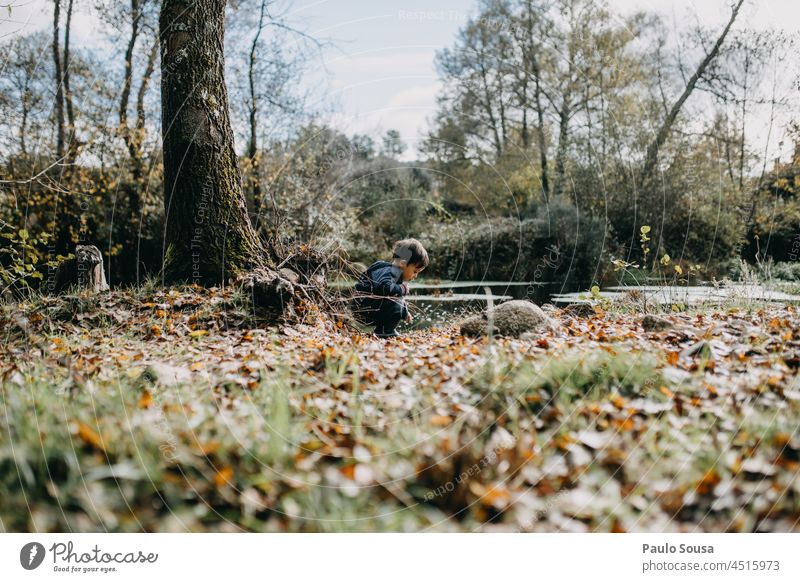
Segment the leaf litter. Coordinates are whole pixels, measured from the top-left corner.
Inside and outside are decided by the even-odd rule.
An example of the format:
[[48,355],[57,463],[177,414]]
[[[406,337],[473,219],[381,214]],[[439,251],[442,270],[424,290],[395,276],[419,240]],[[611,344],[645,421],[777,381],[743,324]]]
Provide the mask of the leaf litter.
[[599,310],[582,317],[555,311],[563,327],[523,339],[461,337],[455,325],[418,331],[386,341],[361,334],[306,305],[304,322],[268,327],[234,291],[190,287],[165,291],[116,292],[94,297],[43,298],[32,303],[4,307],[2,357],[3,405],[0,409],[0,495],[5,499],[0,522],[8,531],[186,531],[797,531],[800,527],[800,393],[796,373],[800,363],[800,321],[793,307],[776,305],[737,310],[671,314],[643,327],[641,316]]

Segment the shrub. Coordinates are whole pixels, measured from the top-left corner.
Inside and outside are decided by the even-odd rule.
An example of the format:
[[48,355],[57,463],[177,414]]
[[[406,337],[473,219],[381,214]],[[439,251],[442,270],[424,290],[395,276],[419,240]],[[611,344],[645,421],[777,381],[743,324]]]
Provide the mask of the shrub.
[[771,268],[771,273],[773,278],[784,281],[800,281],[800,263],[796,262],[780,262],[778,263],[774,263]]
[[604,221],[581,212],[575,207],[565,202],[555,202],[546,207],[542,206],[535,210],[533,218],[520,220],[506,219],[492,219],[476,224],[472,222],[460,222],[437,228],[435,233],[427,237],[432,242],[429,251],[431,259],[430,273],[446,279],[494,280],[552,282],[570,286],[584,286],[601,278],[601,256],[609,244]]

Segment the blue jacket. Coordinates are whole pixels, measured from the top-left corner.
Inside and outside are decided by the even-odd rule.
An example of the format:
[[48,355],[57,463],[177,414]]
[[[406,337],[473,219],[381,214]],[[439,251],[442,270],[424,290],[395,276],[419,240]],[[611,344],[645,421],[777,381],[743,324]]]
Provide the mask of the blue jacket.
[[[401,285],[402,281],[402,270],[386,261],[379,260],[373,263],[365,272],[361,274],[355,286],[355,289],[359,295],[376,296],[391,298],[394,297],[403,297],[406,293],[407,287]],[[397,301],[402,305],[403,318],[407,317],[407,311],[403,301]],[[374,296],[373,301],[380,301],[382,300]],[[369,301],[368,296],[363,299]]]

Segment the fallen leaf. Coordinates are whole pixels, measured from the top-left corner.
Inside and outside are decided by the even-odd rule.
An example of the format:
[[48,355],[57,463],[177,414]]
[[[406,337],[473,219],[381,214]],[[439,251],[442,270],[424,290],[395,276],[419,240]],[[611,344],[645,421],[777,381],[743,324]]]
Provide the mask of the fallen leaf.
[[77,436],[86,444],[105,453],[105,450],[101,436],[93,429],[84,423],[78,423]]
[[227,485],[231,484],[232,479],[234,474],[233,469],[229,466],[225,466],[215,472],[214,479],[214,483],[217,488],[221,488]]

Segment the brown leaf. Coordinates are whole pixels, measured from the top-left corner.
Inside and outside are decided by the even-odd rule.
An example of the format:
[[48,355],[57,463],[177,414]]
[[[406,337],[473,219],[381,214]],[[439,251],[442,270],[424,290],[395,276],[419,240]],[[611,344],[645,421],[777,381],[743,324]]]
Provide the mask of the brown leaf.
[[141,408],[148,408],[152,405],[153,401],[152,394],[148,390],[144,390],[138,402],[138,406]]
[[436,415],[431,418],[431,425],[438,427],[442,427],[446,426],[450,424],[452,420],[449,416]]
[[225,466],[216,471],[214,477],[214,483],[217,488],[221,488],[227,485],[231,484],[233,476],[233,469],[229,466]]
[[78,423],[77,436],[86,444],[101,451],[105,452],[101,436],[93,429],[84,423]]

